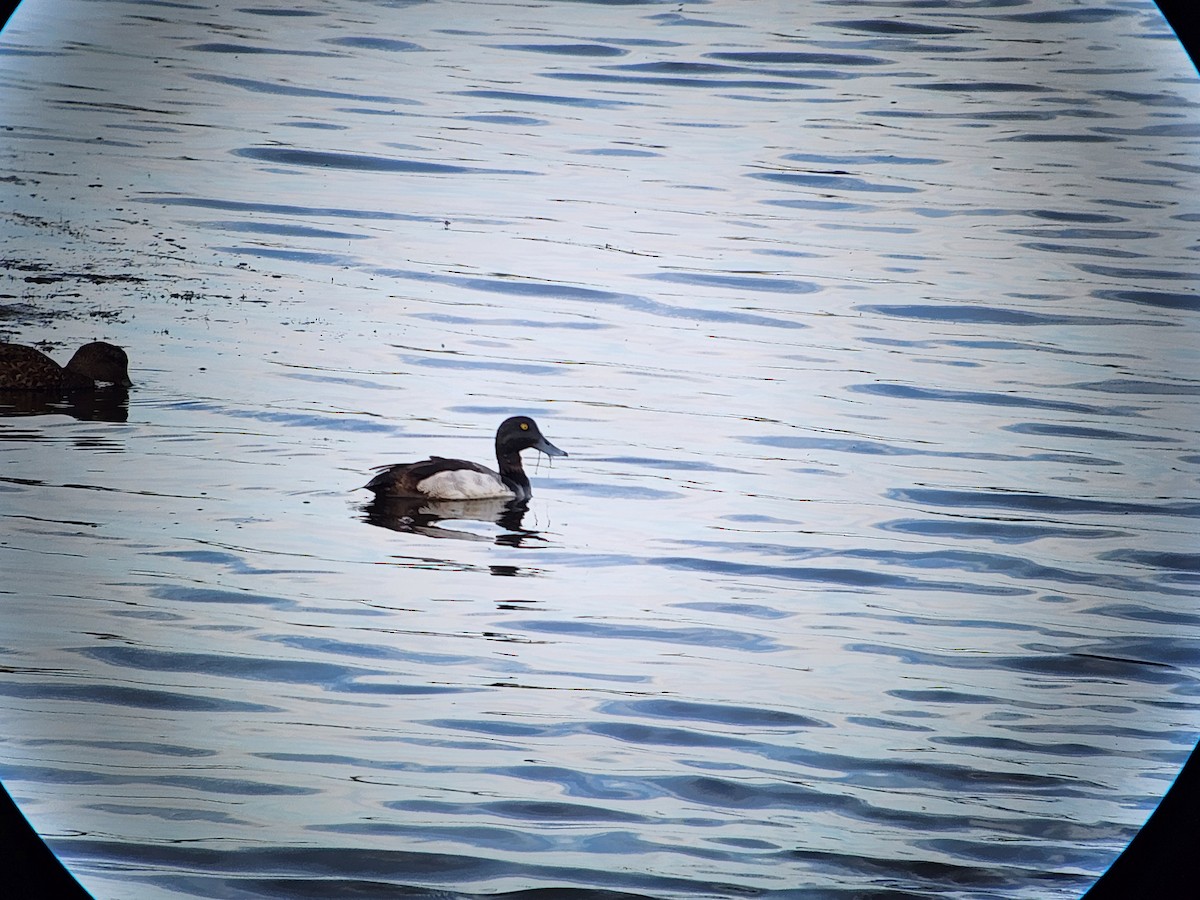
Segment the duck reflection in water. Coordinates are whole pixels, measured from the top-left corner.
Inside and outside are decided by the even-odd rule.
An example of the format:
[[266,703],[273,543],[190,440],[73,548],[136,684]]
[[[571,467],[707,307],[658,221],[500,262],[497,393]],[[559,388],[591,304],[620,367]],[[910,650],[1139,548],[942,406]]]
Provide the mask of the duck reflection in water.
[[63,396],[19,390],[6,390],[0,387],[0,417],[18,417],[57,414],[70,416],[81,421],[102,421],[120,423],[128,421],[129,409],[129,395],[125,387],[112,386],[72,392]]
[[[527,501],[514,499],[492,498],[469,500],[439,500],[409,497],[377,496],[363,507],[365,521],[378,527],[436,538],[445,538],[481,542],[492,541],[496,544],[517,547],[532,541],[545,541],[538,531],[524,528],[522,522],[527,510]],[[497,535],[489,535],[463,529],[443,526],[438,523],[455,520],[484,522],[500,526],[505,532]]]

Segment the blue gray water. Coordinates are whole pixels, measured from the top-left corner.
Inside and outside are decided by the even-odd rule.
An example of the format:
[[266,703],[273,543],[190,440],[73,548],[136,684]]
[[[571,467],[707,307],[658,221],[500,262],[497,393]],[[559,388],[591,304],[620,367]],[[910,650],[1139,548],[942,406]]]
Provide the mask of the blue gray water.
[[[135,388],[126,400],[0,404],[0,778],[50,844],[97,898],[421,896],[554,896],[1074,898],[1104,870],[1152,810],[1200,734],[1200,489],[1198,77],[1152,3],[464,3],[215,4],[26,0],[0,38],[2,334],[65,358],[82,341],[105,338],[129,349]],[[436,453],[489,461],[495,425],[512,412],[529,412],[569,458],[528,462],[535,496],[519,523],[488,509],[439,509],[403,517],[367,507],[370,467]]]

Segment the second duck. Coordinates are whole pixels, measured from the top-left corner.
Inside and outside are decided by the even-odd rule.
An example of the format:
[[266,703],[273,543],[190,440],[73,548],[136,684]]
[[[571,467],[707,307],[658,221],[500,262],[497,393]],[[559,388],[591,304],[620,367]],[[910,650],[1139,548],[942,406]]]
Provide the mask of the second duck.
[[379,498],[396,497],[423,497],[442,500],[466,500],[490,498],[511,498],[518,501],[528,500],[532,492],[529,480],[523,468],[520,453],[526,449],[535,449],[550,457],[567,456],[566,452],[553,445],[543,436],[534,420],[526,416],[514,416],[505,420],[498,428],[495,443],[498,472],[476,462],[432,456],[423,461],[378,467],[376,476],[365,486]]

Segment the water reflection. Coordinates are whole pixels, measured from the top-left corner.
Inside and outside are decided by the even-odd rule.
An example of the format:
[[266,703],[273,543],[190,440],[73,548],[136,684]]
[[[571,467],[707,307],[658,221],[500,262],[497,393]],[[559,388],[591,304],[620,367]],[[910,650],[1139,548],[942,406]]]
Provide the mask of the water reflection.
[[[423,498],[377,496],[362,508],[364,521],[378,527],[435,538],[494,543],[501,546],[519,547],[529,543],[546,541],[539,531],[524,528],[522,522],[528,510],[527,501],[490,498],[471,500],[434,500]],[[467,520],[498,525],[505,532],[492,536],[462,529],[439,526],[439,522]]]
[[129,394],[126,389],[115,385],[87,391],[79,391],[57,395],[52,393],[28,391],[0,391],[0,417],[16,417],[50,415],[54,414],[67,415],[81,421],[104,421],[122,423],[129,421]]

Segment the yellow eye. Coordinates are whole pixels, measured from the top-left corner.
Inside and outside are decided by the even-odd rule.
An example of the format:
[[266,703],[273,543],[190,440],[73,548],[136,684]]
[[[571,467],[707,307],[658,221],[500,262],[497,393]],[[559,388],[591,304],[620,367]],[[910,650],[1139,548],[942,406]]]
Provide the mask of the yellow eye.
[[529,424],[526,422],[521,422],[520,425],[521,430],[525,431],[529,430]]

